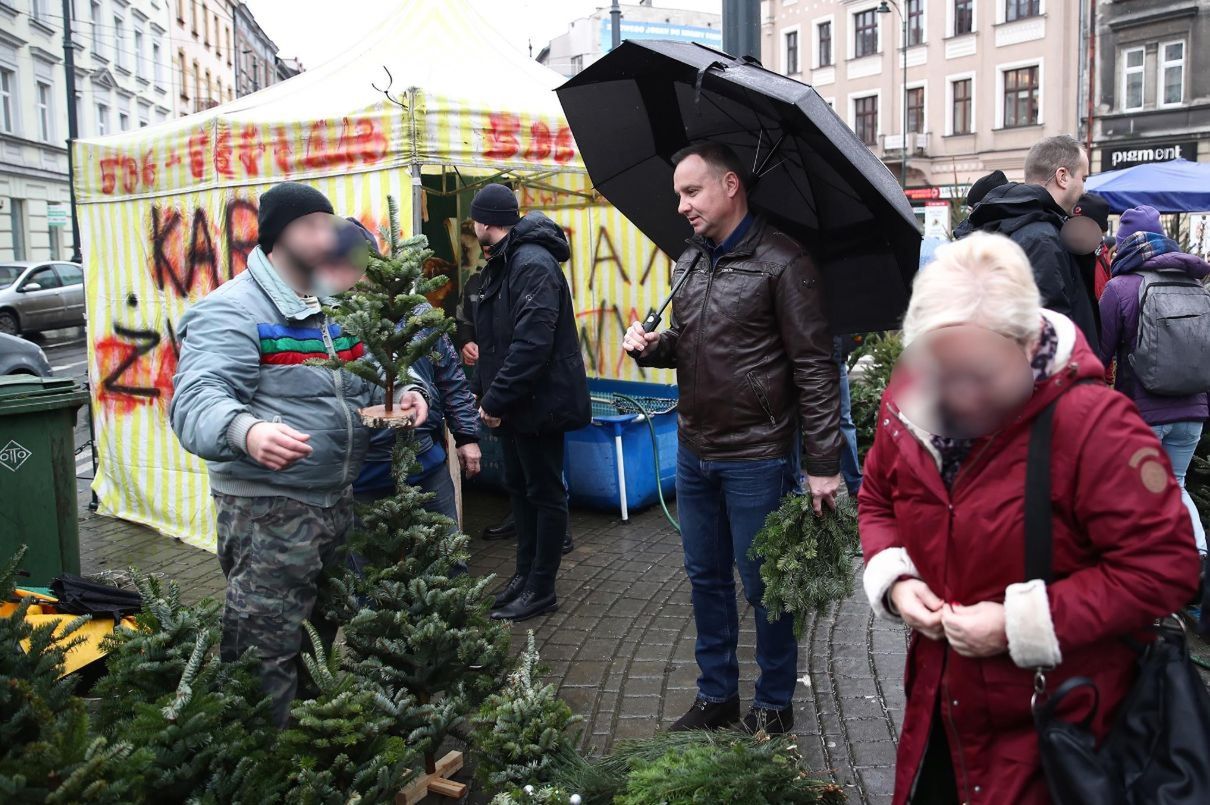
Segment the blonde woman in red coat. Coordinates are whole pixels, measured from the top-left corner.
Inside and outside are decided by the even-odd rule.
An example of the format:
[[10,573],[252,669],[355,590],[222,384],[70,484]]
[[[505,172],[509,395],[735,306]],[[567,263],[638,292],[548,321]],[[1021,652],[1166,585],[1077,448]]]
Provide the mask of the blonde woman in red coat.
[[[941,248],[929,270],[918,275],[903,330],[908,349],[883,399],[876,440],[868,456],[859,501],[859,521],[866,562],[863,585],[877,614],[905,622],[912,630],[905,677],[907,704],[898,752],[894,803],[1049,803],[1030,710],[1034,669],[1048,666],[1051,690],[1073,675],[1092,677],[1102,703],[1092,728],[1103,736],[1134,679],[1136,655],[1121,638],[1182,607],[1196,591],[1198,565],[1190,521],[1161,445],[1127,398],[1103,385],[1104,369],[1070,319],[1042,308],[1025,253],[1000,235],[977,234]],[[1053,581],[1024,579],[1024,497],[1026,456],[1031,422],[1056,399],[1052,447]],[[1064,716],[1074,718],[1085,703],[1072,701]]]

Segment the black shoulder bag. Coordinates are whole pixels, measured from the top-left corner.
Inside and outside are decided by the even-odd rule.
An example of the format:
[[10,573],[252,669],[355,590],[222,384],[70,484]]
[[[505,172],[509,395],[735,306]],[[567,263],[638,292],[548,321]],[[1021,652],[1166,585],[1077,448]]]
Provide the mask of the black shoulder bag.
[[[1177,627],[1165,624],[1155,627],[1155,640],[1146,646],[1139,645],[1139,676],[1123,703],[1102,746],[1098,750],[1090,725],[1100,703],[1096,684],[1088,677],[1073,677],[1048,696],[1044,668],[1036,671],[1033,707],[1042,766],[1053,799],[1057,805],[1199,805],[1210,803],[1210,696],[1190,660],[1183,627],[1177,619]],[[1027,460],[1025,507],[1027,578],[1051,581],[1052,540],[1050,462],[1054,402],[1037,417],[1032,427]],[[1092,695],[1088,715],[1077,724],[1059,718],[1056,710],[1066,697],[1084,689]]]

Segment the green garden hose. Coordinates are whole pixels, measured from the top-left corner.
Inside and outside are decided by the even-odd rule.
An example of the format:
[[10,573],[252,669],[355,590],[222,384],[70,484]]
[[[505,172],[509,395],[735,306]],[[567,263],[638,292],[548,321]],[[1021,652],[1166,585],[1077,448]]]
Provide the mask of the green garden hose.
[[640,401],[624,393],[613,392],[612,396],[633,406],[642,414],[648,427],[652,442],[652,451],[658,500],[666,518],[675,530],[680,534],[680,525],[672,515],[667,505],[662,491],[661,464],[657,433],[654,426],[653,417],[648,408]]

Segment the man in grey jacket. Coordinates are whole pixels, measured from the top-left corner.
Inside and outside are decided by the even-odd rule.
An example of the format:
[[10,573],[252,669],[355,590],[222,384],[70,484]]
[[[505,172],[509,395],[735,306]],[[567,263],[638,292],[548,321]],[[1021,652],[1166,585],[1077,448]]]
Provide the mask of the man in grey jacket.
[[[302,644],[302,624],[312,616],[320,573],[333,560],[353,521],[352,485],[368,446],[368,431],[358,419],[358,409],[381,401],[381,389],[349,373],[307,364],[312,358],[358,358],[365,346],[325,319],[321,306],[337,288],[325,267],[336,243],[334,228],[344,223],[333,217],[330,203],[318,190],[293,182],[270,188],[260,199],[258,246],[249,254],[246,271],[218,288],[187,311],[179,325],[181,348],[170,413],[172,427],[186,450],[206,460],[217,516],[219,562],[227,579],[221,657],[230,662],[253,648],[261,662],[261,682],[272,701],[275,723],[285,727],[297,686],[297,657]],[[413,409],[418,425],[427,415],[427,401],[413,385],[404,390],[400,406]]]

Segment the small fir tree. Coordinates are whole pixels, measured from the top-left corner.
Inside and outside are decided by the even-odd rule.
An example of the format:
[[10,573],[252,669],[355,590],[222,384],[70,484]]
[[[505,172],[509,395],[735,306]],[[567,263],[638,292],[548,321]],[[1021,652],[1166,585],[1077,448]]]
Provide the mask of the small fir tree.
[[432,352],[434,344],[441,335],[452,331],[454,323],[445,319],[442,311],[434,309],[416,315],[416,308],[447,281],[444,276],[424,278],[423,264],[432,254],[423,235],[401,240],[397,204],[393,197],[388,197],[389,229],[386,233],[389,246],[386,256],[371,254],[365,278],[352,290],[341,295],[331,313],[346,332],[360,340],[367,351],[363,357],[350,361],[334,359],[325,363],[332,368],[341,368],[385,389],[384,409],[388,419],[394,409],[396,387],[407,382],[409,367],[418,359]]
[[530,787],[548,782],[560,760],[575,754],[575,739],[567,731],[582,720],[557,695],[554,684],[540,682],[539,658],[533,631],[528,631],[526,648],[502,690],[486,699],[478,714],[472,739],[476,748],[478,774],[489,790]]
[[749,553],[751,558],[762,561],[760,573],[765,586],[763,600],[770,622],[786,615],[793,616],[795,637],[802,639],[810,613],[825,613],[831,606],[852,594],[854,586],[854,555],[859,547],[855,505],[849,497],[840,498],[834,511],[826,508],[821,516],[816,515],[809,495],[793,493],[785,498],[779,508],[768,516],[764,525],[755,537]]

